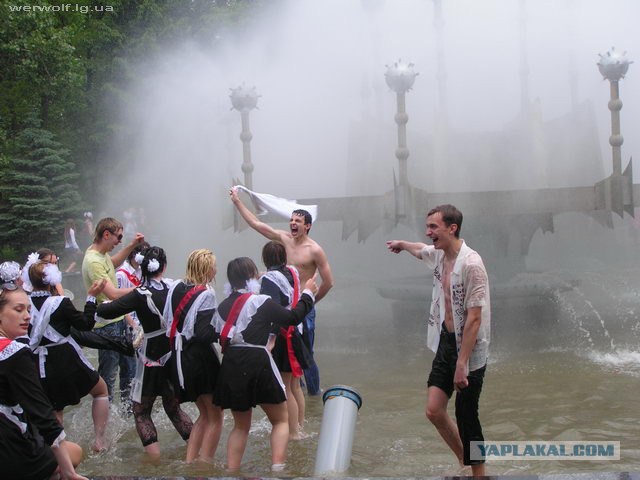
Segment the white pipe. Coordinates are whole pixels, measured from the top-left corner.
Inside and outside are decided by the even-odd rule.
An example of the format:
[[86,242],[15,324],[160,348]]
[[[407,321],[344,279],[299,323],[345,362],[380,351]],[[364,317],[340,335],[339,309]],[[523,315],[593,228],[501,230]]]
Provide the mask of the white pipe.
[[335,385],[326,390],[323,395],[324,408],[317,450],[314,476],[319,476],[334,473],[341,473],[347,470],[350,464],[357,413],[362,404],[361,396],[354,388],[342,385]]

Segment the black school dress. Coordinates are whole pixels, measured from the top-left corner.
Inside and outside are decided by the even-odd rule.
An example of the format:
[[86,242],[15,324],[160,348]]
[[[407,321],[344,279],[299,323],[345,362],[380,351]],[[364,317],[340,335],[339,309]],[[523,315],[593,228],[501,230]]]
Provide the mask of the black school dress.
[[[266,295],[252,295],[242,309],[225,350],[214,397],[214,403],[224,409],[239,411],[246,411],[260,404],[276,404],[286,401],[286,395],[279,372],[266,346],[270,335],[276,327],[286,327],[299,324],[313,306],[313,298],[305,292],[294,310],[289,310],[278,304]],[[220,304],[216,321],[216,330],[221,333],[234,302],[242,293],[234,292]]]
[[[145,338],[138,351],[135,377],[132,383],[132,400],[139,403],[142,397],[154,397],[163,395],[170,386],[168,363],[170,356],[170,348],[169,339],[166,334],[166,327],[159,315],[164,309],[169,290],[169,286],[165,282],[153,281],[149,284],[136,289],[114,301],[100,304],[97,310],[98,316],[107,319],[116,318],[134,310],[145,334]],[[149,298],[155,307],[155,311],[149,304]]]
[[7,480],[37,480],[48,479],[58,466],[50,446],[65,438],[64,430],[55,417],[54,411],[41,385],[31,351],[26,344],[0,337],[0,477]]
[[[167,332],[169,336],[172,350],[172,355],[168,364],[170,371],[170,378],[177,395],[181,402],[195,402],[200,395],[207,394],[213,394],[217,380],[220,367],[220,362],[214,350],[213,343],[217,340],[218,336],[213,326],[213,317],[216,311],[217,303],[214,290],[207,288],[192,295],[193,292],[198,290],[197,286],[179,281],[173,284],[169,292],[164,312],[164,317],[167,322]],[[190,299],[185,302],[186,297]],[[178,311],[180,306],[184,307]]]
[[[273,333],[277,335],[274,347],[271,353],[280,372],[292,372],[291,359],[291,353],[302,370],[309,368],[312,363],[312,356],[303,341],[301,332],[298,330],[298,326],[292,327],[277,327]],[[272,268],[261,278],[261,294],[269,295],[272,299],[284,307],[290,308],[294,283],[293,274],[287,266]]]
[[63,297],[52,297],[34,292],[30,297],[32,305],[32,321],[30,329],[32,335],[39,319],[38,314],[43,308],[45,302],[59,302],[58,307],[50,314],[49,328],[54,329],[48,334],[46,330],[40,341],[34,344],[33,337],[30,345],[35,354],[41,383],[48,398],[56,411],[62,411],[66,406],[78,404],[82,398],[88,394],[99,381],[99,375],[77,344],[71,337],[71,326],[80,331],[88,331],[92,329],[95,323],[96,301],[87,301],[83,312],[77,310],[69,298]]

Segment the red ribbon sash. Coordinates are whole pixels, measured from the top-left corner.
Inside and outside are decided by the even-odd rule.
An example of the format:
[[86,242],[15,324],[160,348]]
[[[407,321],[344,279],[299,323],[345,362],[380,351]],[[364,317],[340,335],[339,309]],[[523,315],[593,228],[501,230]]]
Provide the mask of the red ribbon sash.
[[281,328],[279,333],[286,339],[287,355],[290,364],[292,373],[295,378],[301,377],[303,375],[303,371],[300,364],[295,356],[292,340],[296,326],[289,326],[287,329]]
[[141,281],[134,275],[124,269],[118,269],[117,271],[125,274],[125,275],[133,285],[137,287],[141,285]]
[[239,296],[234,302],[232,306],[228,316],[226,320],[220,336],[220,344],[222,348],[222,352],[224,353],[228,344],[228,335],[231,328],[236,322],[241,311],[245,304],[252,294],[250,293],[246,293]]
[[170,334],[169,338],[172,346],[173,345],[174,339],[179,321],[182,314],[187,305],[191,299],[191,298],[207,289],[204,285],[197,285],[188,291],[182,299],[177,307],[174,312],[172,325],[171,326]]
[[[301,377],[303,375],[303,371],[295,355],[292,342],[295,326],[289,326],[287,329],[281,328],[280,332],[286,341],[288,359],[291,367],[292,373],[295,378]],[[293,298],[291,304],[291,309],[295,308],[299,300],[299,278],[294,269],[287,266],[292,275],[293,281]]]
[[0,338],[0,352],[4,350],[12,341],[11,339],[5,338]]

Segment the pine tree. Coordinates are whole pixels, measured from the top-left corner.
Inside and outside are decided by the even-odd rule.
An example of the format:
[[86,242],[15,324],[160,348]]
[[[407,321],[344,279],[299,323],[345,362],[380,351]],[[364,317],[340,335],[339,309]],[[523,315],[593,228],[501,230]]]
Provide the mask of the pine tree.
[[44,129],[31,127],[22,130],[16,138],[15,153],[8,155],[2,165],[2,180],[0,184],[0,196],[2,200],[0,211],[0,243],[4,246],[12,247],[20,251],[28,251],[43,247],[57,248],[63,237],[64,219],[78,217],[83,208],[77,185],[79,176],[74,170],[74,165],[68,160],[69,152],[55,139],[52,133]]

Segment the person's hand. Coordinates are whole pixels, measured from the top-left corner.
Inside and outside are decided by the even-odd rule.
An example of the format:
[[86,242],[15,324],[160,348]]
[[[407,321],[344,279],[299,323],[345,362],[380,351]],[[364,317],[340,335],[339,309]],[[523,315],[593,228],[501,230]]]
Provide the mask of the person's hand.
[[144,234],[137,232],[136,233],[131,243],[134,247],[135,246],[144,242],[145,238]]
[[312,292],[314,296],[317,294],[319,288],[316,282],[318,273],[317,275],[317,272],[313,277],[307,280],[304,285],[304,289],[308,289]]
[[238,202],[239,200],[237,188],[235,186],[230,188],[229,193],[231,200],[234,204]]
[[389,251],[396,254],[400,253],[403,249],[401,243],[401,241],[397,240],[391,240],[386,242],[386,245]]
[[144,340],[144,331],[142,327],[141,326],[137,326],[133,329],[132,338],[132,342],[133,348],[137,350],[142,344]]
[[459,392],[468,386],[468,369],[467,364],[456,363],[456,369],[454,375],[454,387],[457,393]]
[[134,319],[131,315],[127,314],[125,316],[125,320],[128,327],[132,329],[136,327],[137,325],[136,321]]
[[107,281],[108,280],[103,278],[94,282],[91,286],[87,291],[88,295],[95,297],[96,296],[104,290]]

